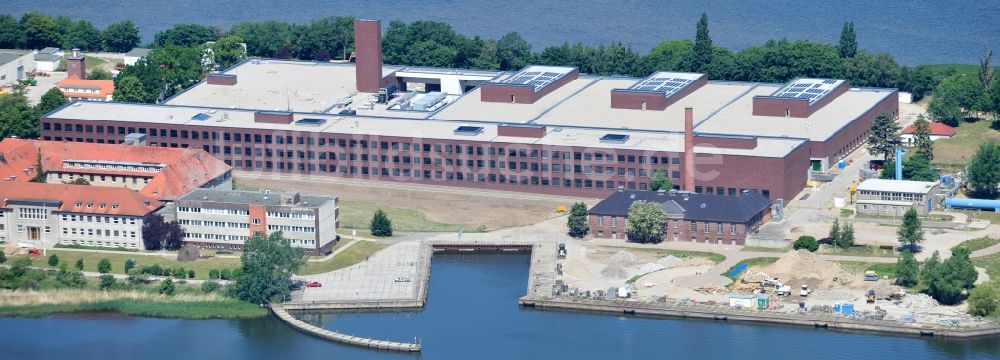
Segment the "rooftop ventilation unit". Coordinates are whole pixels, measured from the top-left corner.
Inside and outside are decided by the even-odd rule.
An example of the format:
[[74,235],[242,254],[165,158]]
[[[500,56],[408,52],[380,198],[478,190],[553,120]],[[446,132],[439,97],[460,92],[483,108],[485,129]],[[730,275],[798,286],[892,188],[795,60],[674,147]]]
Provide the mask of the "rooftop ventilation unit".
[[460,126],[454,130],[454,135],[462,135],[473,136],[481,134],[484,130],[483,127],[475,126]]
[[600,142],[605,143],[624,143],[629,140],[629,135],[621,134],[606,134],[600,138]]
[[297,121],[296,120],[295,125],[307,126],[318,126],[322,125],[326,123],[326,119],[316,118],[303,118]]

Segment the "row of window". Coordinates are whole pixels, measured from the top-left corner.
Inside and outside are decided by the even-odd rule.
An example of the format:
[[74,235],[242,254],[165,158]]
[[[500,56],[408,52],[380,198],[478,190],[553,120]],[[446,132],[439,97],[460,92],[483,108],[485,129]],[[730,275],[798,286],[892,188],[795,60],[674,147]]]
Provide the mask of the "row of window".
[[[702,222],[703,233],[709,233],[714,224],[716,234],[723,234],[725,225],[724,223],[716,223]],[[691,221],[690,224],[690,231],[693,237],[696,236],[698,229],[698,222]],[[737,224],[728,224],[729,235],[736,235],[737,231]],[[617,228],[617,217],[611,215],[609,227],[612,228]],[[603,216],[596,216],[596,224],[599,228],[604,226],[603,221]],[[670,221],[672,229],[679,229],[680,220],[672,220]],[[622,227],[626,226],[623,222]]]
[[249,229],[249,223],[235,222],[209,221],[195,220],[179,219],[178,222],[181,225],[196,226],[211,227],[226,228]]
[[135,225],[138,219],[131,217],[103,216],[99,215],[87,215],[65,214],[61,214],[61,221],[66,222],[85,222],[111,224],[124,224]]
[[43,208],[19,208],[19,219],[42,220],[46,220],[48,217],[48,210]]
[[267,212],[267,217],[272,218],[287,218],[294,219],[315,220],[315,214],[310,212],[306,213],[300,212]]
[[166,166],[162,164],[115,164],[103,162],[96,162],[73,160],[68,160],[63,162],[63,167],[68,168],[91,169],[116,170],[124,171],[147,172],[157,173]]
[[[62,231],[62,235],[67,236],[78,236],[97,237],[128,238],[135,239],[137,235],[135,231],[124,231],[105,229],[79,228],[72,227],[68,228],[63,226]],[[48,232],[48,227],[46,227],[46,232]]]
[[[70,182],[78,178],[87,179],[89,183],[100,182],[110,182],[114,183],[121,182],[126,182],[131,179],[132,184],[138,184],[140,178],[138,177],[121,176],[111,175],[92,175],[70,174],[58,173],[56,177],[60,180],[64,180],[64,174]],[[147,177],[142,177],[143,184],[148,184],[151,179]],[[53,176],[51,173],[47,176]]]
[[106,241],[98,240],[92,240],[70,239],[61,239],[59,244],[70,245],[83,245],[88,246],[111,247],[121,247],[133,249],[139,248],[135,242]]
[[282,225],[268,225],[268,231],[296,232],[309,233],[315,233],[315,227],[292,226]]
[[185,240],[210,240],[223,241],[244,242],[249,240],[251,238],[248,236],[232,235],[226,235],[206,233],[190,233],[186,232],[182,235]]
[[210,208],[188,207],[178,207],[176,210],[180,212],[209,214],[224,215],[250,216],[248,210],[236,209],[224,209]]

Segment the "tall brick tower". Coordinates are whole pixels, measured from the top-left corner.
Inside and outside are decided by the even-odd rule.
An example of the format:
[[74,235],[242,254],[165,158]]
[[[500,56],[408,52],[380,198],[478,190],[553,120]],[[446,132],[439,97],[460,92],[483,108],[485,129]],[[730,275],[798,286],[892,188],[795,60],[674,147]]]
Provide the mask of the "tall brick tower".
[[81,79],[86,79],[85,58],[80,54],[80,50],[74,47],[70,56],[66,58],[67,64],[67,69],[66,69],[68,78]]
[[690,107],[685,108],[684,129],[684,142],[683,187],[685,191],[695,191],[695,168],[694,157],[693,116],[693,109]]
[[372,93],[378,92],[381,86],[382,74],[381,29],[379,20],[356,19],[354,23],[355,41],[355,59],[356,63],[355,67],[357,88],[359,92]]

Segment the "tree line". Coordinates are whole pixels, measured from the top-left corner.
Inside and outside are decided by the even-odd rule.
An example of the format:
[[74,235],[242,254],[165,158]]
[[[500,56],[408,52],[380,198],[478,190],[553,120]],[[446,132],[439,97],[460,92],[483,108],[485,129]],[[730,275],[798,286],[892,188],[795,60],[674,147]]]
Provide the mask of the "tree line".
[[141,39],[138,29],[132,21],[125,21],[114,23],[101,30],[94,26],[91,22],[84,20],[75,20],[66,16],[51,16],[38,12],[24,13],[19,20],[8,14],[0,14],[0,48],[13,49],[40,49],[45,47],[78,48],[84,51],[128,52],[139,44]]

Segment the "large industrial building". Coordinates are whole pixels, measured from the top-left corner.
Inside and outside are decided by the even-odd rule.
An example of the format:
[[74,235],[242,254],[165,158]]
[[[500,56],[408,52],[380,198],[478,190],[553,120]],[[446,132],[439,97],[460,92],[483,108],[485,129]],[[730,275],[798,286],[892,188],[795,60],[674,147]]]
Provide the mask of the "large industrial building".
[[205,81],[159,105],[77,101],[45,115],[41,120],[43,139],[57,141],[117,143],[130,133],[147,134],[149,146],[202,148],[239,170],[308,174],[602,198],[619,188],[645,190],[654,171],[664,170],[678,188],[699,193],[735,196],[752,189],[771,199],[791,199],[802,190],[812,172],[822,172],[865,141],[871,121],[880,113],[898,114],[898,95],[895,89],[853,88],[847,81],[832,79],[797,79],[785,84],[713,81],[703,74],[658,72],[644,78],[586,75],[570,67],[529,66],[516,73],[422,68],[382,65],[380,49],[380,22],[362,19],[355,22],[356,60],[354,64],[252,59],[223,72],[210,74]]

